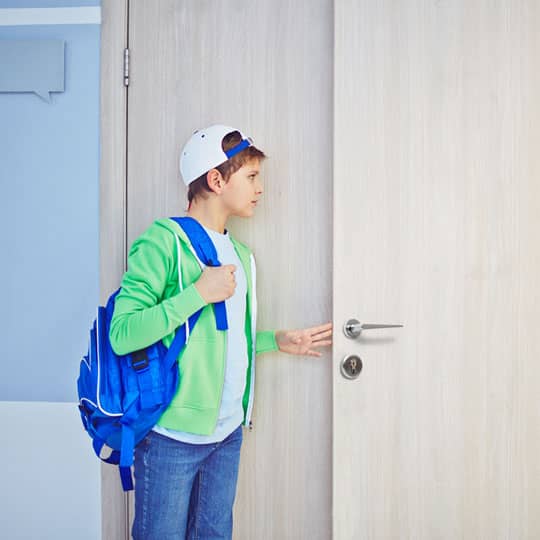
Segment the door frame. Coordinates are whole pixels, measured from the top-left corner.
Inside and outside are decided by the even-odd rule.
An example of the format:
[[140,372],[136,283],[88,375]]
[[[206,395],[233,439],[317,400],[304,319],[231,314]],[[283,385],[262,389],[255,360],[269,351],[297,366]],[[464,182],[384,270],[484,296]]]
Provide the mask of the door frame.
[[[101,304],[116,289],[126,266],[126,198],[127,176],[126,160],[127,152],[127,116],[128,88],[123,85],[124,58],[123,51],[128,45],[128,16],[129,0],[102,0],[101,50],[100,63],[100,129],[99,238],[99,292]],[[101,524],[103,540],[129,539],[129,498],[121,489],[116,467],[111,467],[106,464],[101,465]]]

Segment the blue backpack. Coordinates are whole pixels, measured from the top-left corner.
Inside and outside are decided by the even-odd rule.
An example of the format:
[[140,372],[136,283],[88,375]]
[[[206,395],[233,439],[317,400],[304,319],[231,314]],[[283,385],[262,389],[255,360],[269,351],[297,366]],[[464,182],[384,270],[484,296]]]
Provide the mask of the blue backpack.
[[[133,490],[133,482],[131,474],[135,446],[144,438],[157,422],[170,403],[177,389],[179,374],[177,359],[186,342],[186,322],[178,328],[168,350],[161,340],[144,349],[125,355],[115,355],[109,340],[109,329],[119,288],[109,298],[105,306],[100,306],[90,331],[88,353],[81,359],[79,377],[77,382],[80,412],[84,428],[92,438],[94,451],[102,461],[119,466],[121,480],[124,491]],[[215,247],[203,227],[193,217],[172,218],[180,225],[187,235],[200,260],[207,266],[220,266]],[[224,301],[214,304],[217,330],[227,330],[228,326]],[[187,324],[191,332],[199,317],[202,309],[189,317]],[[178,271],[180,272],[180,247],[177,240]]]

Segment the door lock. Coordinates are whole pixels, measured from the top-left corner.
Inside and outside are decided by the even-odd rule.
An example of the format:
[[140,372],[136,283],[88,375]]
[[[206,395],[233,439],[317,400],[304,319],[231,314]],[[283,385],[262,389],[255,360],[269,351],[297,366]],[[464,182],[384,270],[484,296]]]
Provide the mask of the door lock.
[[363,366],[362,361],[360,357],[356,355],[347,355],[342,361],[340,365],[341,374],[347,379],[351,380],[356,379],[359,375],[361,371]]

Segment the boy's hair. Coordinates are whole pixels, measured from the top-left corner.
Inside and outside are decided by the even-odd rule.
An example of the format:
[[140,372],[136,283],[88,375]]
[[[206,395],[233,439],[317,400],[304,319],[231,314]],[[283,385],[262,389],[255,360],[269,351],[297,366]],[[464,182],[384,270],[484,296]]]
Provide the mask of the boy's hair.
[[[221,164],[213,168],[219,171],[226,184],[230,177],[234,173],[247,163],[255,159],[262,160],[267,157],[264,153],[253,145],[251,145]],[[189,184],[187,197],[189,205],[197,197],[207,198],[206,192],[213,191],[208,187],[207,178],[208,170],[204,174]],[[242,141],[242,137],[239,131],[234,131],[224,136],[221,147],[225,152],[237,145]]]

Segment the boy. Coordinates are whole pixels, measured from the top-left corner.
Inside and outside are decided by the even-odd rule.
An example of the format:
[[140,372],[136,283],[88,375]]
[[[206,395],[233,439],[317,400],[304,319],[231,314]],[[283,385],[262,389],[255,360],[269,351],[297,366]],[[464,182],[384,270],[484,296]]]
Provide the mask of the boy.
[[[135,514],[132,538],[141,540],[232,538],[232,512],[236,489],[243,425],[249,427],[254,395],[255,355],[269,351],[280,351],[299,355],[322,356],[315,348],[331,344],[332,323],[296,331],[256,331],[255,262],[249,248],[232,237],[225,228],[229,216],[251,217],[263,191],[259,173],[265,154],[254,146],[252,140],[233,128],[219,124],[195,132],[183,148],[180,159],[181,174],[188,189],[188,215],[202,225],[214,243],[221,266],[201,269],[186,235],[176,223],[168,219],[157,220],[132,244],[128,259],[128,269],[123,278],[121,291],[116,299],[110,334],[112,346],[119,355],[143,348],[161,339],[169,347],[176,330],[195,312],[203,308],[179,358],[180,383],[177,393],[156,426],[135,450]],[[217,330],[211,303],[225,301],[228,323],[228,331]]]

